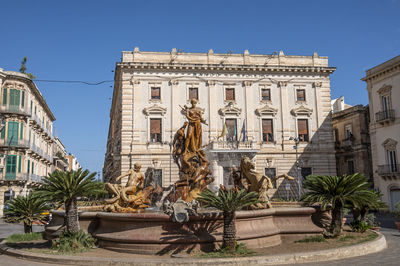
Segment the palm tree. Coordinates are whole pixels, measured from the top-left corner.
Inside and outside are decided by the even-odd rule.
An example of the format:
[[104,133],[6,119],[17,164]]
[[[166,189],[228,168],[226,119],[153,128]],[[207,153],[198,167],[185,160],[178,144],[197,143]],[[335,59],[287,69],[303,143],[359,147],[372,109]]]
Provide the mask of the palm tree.
[[376,210],[381,208],[385,208],[388,206],[387,205],[379,199],[383,196],[380,192],[374,191],[374,192],[370,194],[370,196],[363,201],[359,206],[355,206],[355,205],[350,203],[350,207],[351,207],[354,220],[354,224],[355,223],[365,222],[369,210]]
[[67,232],[75,233],[79,231],[77,200],[78,197],[93,197],[105,193],[104,183],[95,181],[96,172],[89,174],[89,170],[82,171],[81,168],[76,171],[57,171],[57,170],[43,179],[43,183],[35,190],[38,195],[52,202],[63,204],[65,208],[65,221]]
[[13,199],[8,202],[6,210],[4,212],[7,222],[23,222],[24,226],[24,233],[32,233],[32,226],[34,221],[44,222],[46,216],[41,214],[49,210],[49,207],[44,199],[37,196],[33,194],[29,194],[26,196],[22,196],[20,195]]
[[228,190],[220,188],[218,194],[218,195],[207,189],[202,192],[198,195],[197,200],[204,203],[206,207],[215,207],[223,212],[224,227],[223,228],[223,243],[222,248],[226,248],[230,251],[234,251],[236,246],[236,238],[235,215],[235,211],[239,210],[247,206],[260,202],[257,200],[258,196],[256,192],[252,192],[248,193],[244,189],[240,191],[232,190],[233,189]]
[[311,205],[315,203],[320,203],[322,209],[326,209],[327,205],[332,205],[332,221],[330,227],[329,233],[331,233],[333,237],[337,237],[342,232],[343,209],[345,205],[349,203],[356,207],[360,206],[369,199],[374,192],[370,190],[369,191],[370,185],[362,174],[356,173],[357,174],[338,176],[318,176],[312,175],[307,177],[303,184],[305,189],[309,190],[302,196],[302,200],[307,204]]

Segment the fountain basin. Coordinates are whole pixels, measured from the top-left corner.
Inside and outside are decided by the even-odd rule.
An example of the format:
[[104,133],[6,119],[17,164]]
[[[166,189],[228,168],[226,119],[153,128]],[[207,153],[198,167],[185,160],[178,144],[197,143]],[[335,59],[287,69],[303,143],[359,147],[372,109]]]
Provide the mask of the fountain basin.
[[[222,212],[201,213],[197,216],[190,216],[189,222],[181,224],[172,221],[170,217],[162,212],[150,213],[119,213],[97,212],[79,212],[80,227],[97,238],[101,247],[115,251],[145,254],[160,254],[170,251],[180,251],[198,249],[205,251],[213,250],[217,245],[222,243],[223,223]],[[310,235],[322,233],[322,228],[317,227],[311,220],[311,216],[317,210],[307,207],[299,208],[277,208],[257,210],[236,211],[236,220],[237,240],[251,248],[260,248],[279,245],[283,238],[299,239]],[[52,220],[46,228],[46,237],[51,238],[57,237],[57,230],[63,222],[64,211],[54,211]]]

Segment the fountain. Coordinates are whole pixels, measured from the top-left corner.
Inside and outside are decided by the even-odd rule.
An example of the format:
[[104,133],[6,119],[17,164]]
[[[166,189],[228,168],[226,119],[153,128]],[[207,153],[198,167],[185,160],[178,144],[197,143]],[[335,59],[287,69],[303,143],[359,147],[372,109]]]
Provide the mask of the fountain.
[[[188,121],[176,132],[173,143],[173,158],[179,169],[179,181],[167,188],[157,187],[141,173],[141,165],[136,163],[132,169],[118,177],[115,182],[126,176],[129,176],[126,186],[108,182],[106,186],[111,198],[106,200],[103,209],[97,212],[82,211],[78,214],[81,228],[97,238],[101,247],[115,251],[145,254],[161,254],[171,251],[178,252],[199,249],[206,251],[214,250],[222,241],[223,217],[220,212],[206,209],[200,210],[196,198],[213,180],[206,155],[202,145],[202,124],[208,125],[203,118],[200,109],[196,108],[197,101],[192,98],[190,108],[185,105],[182,109]],[[249,191],[254,191],[258,193],[258,199],[262,202],[250,207],[250,209],[236,212],[237,241],[244,243],[250,248],[259,248],[277,245],[285,238],[298,239],[310,235],[322,233],[322,229],[313,224],[311,216],[316,210],[312,208],[272,208],[266,191],[272,187],[272,180],[267,176],[255,171],[255,164],[246,156],[241,158],[240,171],[235,167],[232,174],[234,189],[245,188]],[[64,211],[53,211],[52,220],[46,228],[46,238],[55,238],[63,224]],[[163,210],[148,210],[151,206],[163,207]],[[275,178],[285,178],[289,180],[294,179],[287,175],[282,175]]]

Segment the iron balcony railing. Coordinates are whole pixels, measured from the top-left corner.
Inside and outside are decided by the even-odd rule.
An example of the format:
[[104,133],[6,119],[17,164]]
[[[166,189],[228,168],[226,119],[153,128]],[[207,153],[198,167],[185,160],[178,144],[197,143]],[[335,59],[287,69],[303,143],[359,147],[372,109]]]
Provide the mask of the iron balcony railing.
[[249,149],[255,149],[255,142],[249,141],[241,142],[243,141],[226,141],[220,140],[222,141],[213,141],[211,144],[211,149],[216,150],[220,149],[224,150]]
[[29,144],[27,140],[15,139],[13,138],[12,140],[4,139],[0,139],[0,147],[10,147],[25,148],[29,148]]
[[38,183],[42,182],[42,178],[44,177],[35,174],[27,173],[5,173],[0,176],[0,180],[1,179],[8,181],[29,181]]
[[31,112],[24,107],[12,105],[1,105],[0,107],[0,111],[3,113],[13,113],[20,114],[24,115],[31,116]]
[[400,174],[400,164],[390,164],[386,165],[378,165],[378,174],[383,175]]
[[395,110],[391,109],[383,111],[381,111],[376,113],[376,122],[381,122],[389,120],[394,120],[395,118]]
[[38,146],[34,144],[31,144],[30,147],[30,149],[47,160],[51,162],[52,162],[52,156],[44,151]]

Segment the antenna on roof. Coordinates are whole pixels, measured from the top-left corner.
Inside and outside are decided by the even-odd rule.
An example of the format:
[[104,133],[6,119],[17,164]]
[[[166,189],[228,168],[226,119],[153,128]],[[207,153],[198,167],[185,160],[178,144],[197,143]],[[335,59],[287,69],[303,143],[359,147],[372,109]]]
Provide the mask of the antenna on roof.
[[266,56],[266,60],[264,64],[266,66],[267,66],[269,62],[273,57],[275,55],[279,52],[275,51],[270,55],[268,55]]

